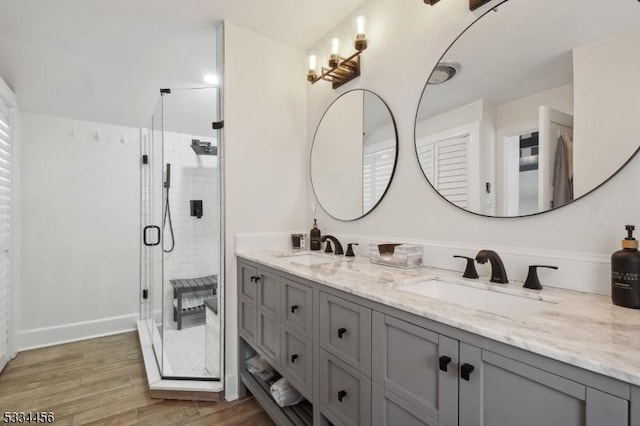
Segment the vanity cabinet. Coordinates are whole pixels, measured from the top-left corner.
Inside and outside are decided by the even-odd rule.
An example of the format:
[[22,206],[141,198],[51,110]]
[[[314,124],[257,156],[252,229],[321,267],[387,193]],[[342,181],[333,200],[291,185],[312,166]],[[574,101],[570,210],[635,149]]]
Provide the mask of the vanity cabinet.
[[[267,360],[313,404],[313,424],[317,426],[335,425],[356,426],[414,426],[628,426],[638,424],[640,391],[628,384],[443,324],[256,263],[241,260],[238,269],[239,325],[241,338]],[[266,393],[257,398],[276,420],[281,411]],[[244,382],[247,373],[241,373]]]
[[312,331],[313,295],[311,288],[288,279],[269,269],[240,263],[238,269],[238,307],[239,335],[298,389],[306,396],[311,395],[313,390],[313,335]]
[[384,425],[393,426],[396,417],[409,416],[414,424],[476,426],[510,425],[527,426],[620,426],[629,425],[629,405],[628,401],[561,376],[473,345],[451,338],[374,311],[373,318],[373,380],[380,387],[374,392],[373,407],[378,410],[377,421]]
[[629,401],[513,359],[460,342],[460,369],[472,367],[472,371],[460,379],[460,426],[489,426],[493,425],[546,426],[629,426]]

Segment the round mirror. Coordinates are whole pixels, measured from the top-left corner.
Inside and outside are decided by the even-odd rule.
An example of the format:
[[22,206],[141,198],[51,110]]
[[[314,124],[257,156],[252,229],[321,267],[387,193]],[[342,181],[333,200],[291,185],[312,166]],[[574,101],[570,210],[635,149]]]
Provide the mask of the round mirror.
[[625,165],[638,149],[640,128],[640,2],[628,0],[536,0],[507,0],[482,16],[461,34],[445,53],[431,74],[423,92],[416,116],[415,133],[416,155],[427,180],[440,195],[454,205],[480,215],[506,217],[533,215],[565,205],[600,186]]
[[394,119],[388,107],[381,98],[371,91],[358,89],[344,93],[333,102],[324,114],[315,133],[311,154],[311,179],[314,192],[319,203],[328,214],[337,219],[347,221],[358,219],[372,211],[382,199],[393,177],[397,155],[397,133]]

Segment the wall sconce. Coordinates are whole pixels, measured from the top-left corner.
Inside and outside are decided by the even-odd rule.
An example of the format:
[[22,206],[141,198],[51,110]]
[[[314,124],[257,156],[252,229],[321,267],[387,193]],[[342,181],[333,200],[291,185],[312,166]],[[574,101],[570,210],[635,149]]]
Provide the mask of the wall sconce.
[[424,3],[429,5],[432,6],[438,2],[440,0],[424,0]]
[[485,4],[490,2],[490,0],[469,0],[469,9],[472,11],[484,5]]
[[320,75],[317,72],[317,58],[315,54],[309,54],[309,68],[307,76],[307,80],[313,84],[318,81],[323,80],[331,82],[333,89],[337,88],[357,77],[360,75],[360,55],[367,47],[367,41],[365,33],[366,17],[360,14],[355,20],[356,34],[354,45],[356,52],[346,58],[341,57],[339,53],[340,40],[336,37],[332,37],[330,41],[330,54],[328,62],[328,68],[322,67]]

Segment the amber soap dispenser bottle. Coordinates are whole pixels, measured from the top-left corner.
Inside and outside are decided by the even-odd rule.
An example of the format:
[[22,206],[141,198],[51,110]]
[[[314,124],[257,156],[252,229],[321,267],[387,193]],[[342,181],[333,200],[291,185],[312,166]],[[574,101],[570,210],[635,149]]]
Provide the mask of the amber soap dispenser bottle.
[[638,309],[640,309],[640,253],[638,250],[638,241],[632,236],[636,226],[630,225],[626,225],[628,235],[622,242],[623,249],[614,253],[611,258],[612,276],[612,300],[615,305]]

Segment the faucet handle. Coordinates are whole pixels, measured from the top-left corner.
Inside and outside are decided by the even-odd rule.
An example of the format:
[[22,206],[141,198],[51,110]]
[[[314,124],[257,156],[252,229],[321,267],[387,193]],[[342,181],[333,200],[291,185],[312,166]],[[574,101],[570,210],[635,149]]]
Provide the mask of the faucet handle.
[[530,265],[529,268],[527,277],[523,287],[531,289],[535,289],[538,290],[543,288],[539,280],[537,272],[537,268],[548,268],[557,270],[558,268],[557,266],[545,265]]
[[360,245],[357,243],[348,243],[347,247],[347,251],[345,255],[347,257],[354,257],[355,255],[353,251],[353,245]]
[[465,278],[470,278],[475,279],[479,278],[478,274],[475,268],[475,259],[470,257],[458,255],[455,255],[452,257],[457,258],[462,258],[467,260],[467,263],[466,268],[463,274],[464,279]]
[[330,240],[326,240],[326,247],[324,252],[327,253],[333,253],[333,249]]

